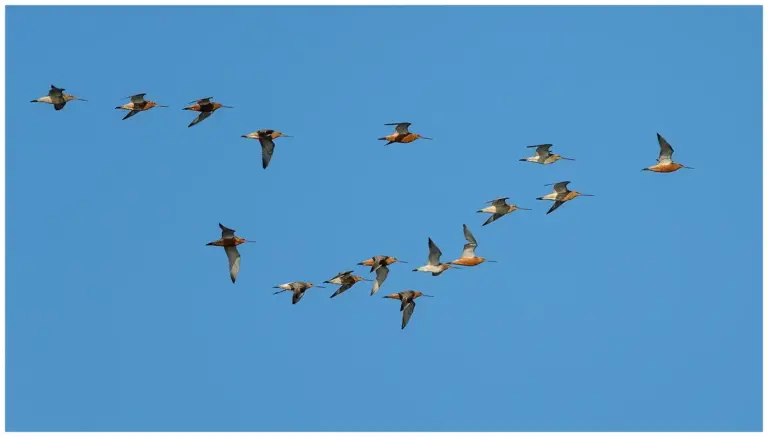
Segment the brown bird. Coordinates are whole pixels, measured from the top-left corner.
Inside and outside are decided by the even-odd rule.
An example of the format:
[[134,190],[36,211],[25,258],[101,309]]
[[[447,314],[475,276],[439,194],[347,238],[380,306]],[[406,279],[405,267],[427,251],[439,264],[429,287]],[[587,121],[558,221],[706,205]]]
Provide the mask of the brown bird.
[[378,139],[379,140],[386,140],[388,141],[387,145],[394,143],[409,143],[414,141],[418,139],[423,139],[432,140],[432,138],[421,136],[421,135],[409,132],[408,127],[412,124],[408,122],[402,122],[400,123],[388,123],[384,125],[389,126],[396,126],[395,133],[389,135]]
[[529,209],[519,207],[513,204],[509,204],[505,201],[510,197],[504,197],[485,202],[492,204],[476,212],[481,213],[491,213],[492,215],[484,222],[482,226],[485,226],[493,222],[507,214],[509,214],[517,210],[531,210]]
[[131,99],[130,103],[120,106],[119,106],[114,109],[119,109],[128,110],[129,112],[124,116],[122,120],[124,120],[133,116],[142,111],[146,111],[154,107],[168,107],[165,105],[160,105],[155,102],[146,100],[145,101],[144,97],[147,93],[142,93],[127,97]]
[[397,262],[408,263],[389,256],[378,255],[358,263],[358,265],[371,266],[370,272],[376,272],[376,277],[371,292],[371,296],[375,294],[388,276],[389,270],[388,266]]
[[422,296],[429,297],[435,297],[424,294],[418,291],[408,290],[399,293],[383,296],[383,298],[398,299],[401,301],[400,311],[403,312],[401,329],[404,329],[408,323],[412,315],[415,308],[415,299]]
[[536,148],[535,155],[530,157],[520,159],[519,161],[524,161],[538,163],[544,165],[551,164],[561,159],[568,160],[575,160],[573,159],[564,157],[558,154],[551,153],[549,149],[554,145],[551,144],[543,144],[539,145],[526,146],[529,148]]
[[332,298],[346,291],[358,282],[363,281],[372,281],[361,277],[360,276],[352,275],[352,271],[347,271],[338,274],[334,277],[327,281],[324,281],[324,283],[336,284],[341,286],[334,294],[329,297]]
[[233,108],[230,106],[226,106],[221,104],[217,102],[213,102],[210,100],[214,97],[208,97],[189,103],[194,103],[196,104],[183,108],[183,110],[188,110],[197,111],[201,113],[187,126],[191,127],[206,119],[215,112],[218,108]]
[[271,160],[275,146],[273,140],[279,137],[291,137],[280,132],[269,129],[264,129],[246,135],[242,135],[241,137],[259,140],[262,150],[262,160],[263,168],[266,169]]
[[486,261],[495,263],[496,261],[488,260],[482,257],[478,257],[474,254],[477,247],[477,242],[472,234],[466,224],[464,224],[463,229],[464,235],[467,242],[464,246],[461,258],[449,263],[469,267],[478,265]]
[[272,287],[282,289],[279,291],[272,294],[276,295],[289,290],[293,292],[292,305],[298,303],[302,298],[304,294],[308,289],[313,287],[320,288],[326,288],[321,286],[317,286],[311,283],[307,282],[291,282]]
[[591,194],[585,194],[575,191],[571,191],[566,187],[571,181],[565,181],[552,184],[546,184],[545,186],[554,185],[553,192],[545,196],[537,198],[537,200],[554,200],[555,202],[546,214],[549,214],[566,202],[574,199],[579,196],[594,196]]
[[672,161],[672,155],[675,151],[671,146],[661,135],[657,133],[657,139],[660,146],[660,153],[657,159],[657,164],[643,169],[643,171],[649,171],[665,173],[675,172],[681,168],[693,169],[692,167],[688,167]]
[[69,94],[64,93],[65,89],[55,87],[54,85],[51,85],[48,95],[31,101],[31,102],[35,103],[35,102],[52,104],[56,111],[63,109],[67,102],[74,100],[87,101],[87,100],[75,97]]
[[222,235],[220,239],[206,244],[206,246],[215,246],[224,247],[226,253],[228,258],[230,275],[233,284],[235,283],[240,267],[240,255],[236,246],[246,242],[251,243],[255,242],[243,238],[235,236],[235,230],[226,227],[219,222],[219,226],[222,231]]

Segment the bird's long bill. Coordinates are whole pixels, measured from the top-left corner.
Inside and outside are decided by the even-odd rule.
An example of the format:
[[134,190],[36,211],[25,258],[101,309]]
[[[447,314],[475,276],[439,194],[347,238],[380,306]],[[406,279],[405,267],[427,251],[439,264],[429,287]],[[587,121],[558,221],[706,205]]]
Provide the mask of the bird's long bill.
[[436,297],[431,295],[422,294],[422,296],[427,297]]
[[373,282],[373,281],[372,279],[368,279],[364,278],[360,280],[365,281]]
[[561,159],[568,160],[572,160],[572,161],[576,159],[568,158],[561,156]]
[[400,260],[396,261],[402,263],[408,263],[408,262]]
[[167,105],[154,105],[157,107],[170,107]]
[[291,135],[287,135],[283,134],[280,136],[284,137],[293,138],[293,136]]
[[234,107],[230,106],[223,105],[220,107],[224,108],[228,108],[232,109]]
[[683,166],[683,168],[690,169],[695,169],[693,167]]
[[529,211],[533,209],[525,208],[517,207],[517,209],[522,210],[529,210]]
[[316,285],[313,286],[316,288],[325,288],[327,287]]
[[420,138],[422,139],[433,140],[433,138],[421,136]]
[[584,196],[593,197],[595,196],[592,194],[588,194],[580,193],[580,196]]
[[250,240],[246,240],[243,242],[248,243],[256,243],[256,241]]
[[486,260],[488,259],[484,260],[487,262],[496,263],[499,261],[491,260]]
[[88,101],[88,100],[80,98],[76,98],[75,100],[84,101]]

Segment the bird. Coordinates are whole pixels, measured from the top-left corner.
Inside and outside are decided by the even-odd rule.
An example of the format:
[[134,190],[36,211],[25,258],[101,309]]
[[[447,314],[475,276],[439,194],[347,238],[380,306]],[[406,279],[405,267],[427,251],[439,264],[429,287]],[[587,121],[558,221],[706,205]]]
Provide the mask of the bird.
[[184,110],[188,110],[197,111],[201,113],[187,126],[191,127],[199,123],[209,117],[215,111],[220,108],[233,108],[230,106],[226,106],[221,104],[217,102],[212,102],[213,97],[206,97],[208,98],[199,99],[189,103],[193,103],[195,104],[182,109]]
[[352,275],[352,271],[346,271],[338,274],[334,277],[327,281],[324,281],[324,283],[337,284],[341,286],[334,294],[330,296],[332,298],[346,291],[358,282],[363,281],[371,281],[360,276]]
[[411,290],[407,290],[402,292],[391,294],[382,298],[397,299],[401,301],[400,311],[403,312],[401,330],[405,328],[411,317],[415,308],[415,299],[422,296],[429,297],[435,297],[424,294],[418,291]]
[[358,265],[371,266],[370,272],[376,272],[376,278],[372,287],[371,296],[376,293],[388,276],[389,270],[388,266],[396,262],[407,263],[407,262],[399,260],[393,257],[382,255],[378,255],[358,263]]
[[233,284],[235,283],[240,267],[240,255],[236,246],[245,243],[254,243],[254,241],[247,240],[243,238],[235,236],[235,230],[228,228],[220,223],[218,224],[222,232],[220,239],[206,244],[206,246],[215,246],[224,247],[226,253],[228,258],[229,264],[230,277]]
[[74,100],[87,101],[87,100],[73,96],[69,94],[64,93],[65,89],[61,88],[57,88],[55,85],[51,85],[48,95],[31,101],[33,103],[44,103],[53,104],[55,110],[58,111],[64,108],[67,102]]
[[682,168],[693,169],[692,167],[688,167],[672,161],[672,155],[675,151],[668,142],[657,132],[657,139],[660,146],[660,152],[655,165],[642,169],[642,171],[650,171],[664,173],[669,173],[674,172]]
[[434,276],[438,276],[444,271],[450,268],[457,268],[452,265],[441,263],[440,260],[442,253],[432,240],[430,237],[428,241],[429,249],[429,254],[427,264],[412,270],[415,271],[430,272]]
[[452,264],[471,267],[478,265],[486,261],[491,262],[496,262],[475,255],[475,250],[477,247],[477,242],[472,234],[466,224],[464,224],[463,228],[464,236],[468,243],[464,245],[463,252],[460,258],[449,263]]
[[291,282],[272,287],[282,289],[279,291],[272,294],[276,295],[289,290],[293,292],[292,305],[298,303],[302,298],[307,289],[314,287],[319,288],[326,288],[324,287],[315,285],[309,282]]
[[514,204],[509,204],[505,201],[510,197],[504,197],[485,202],[492,204],[479,210],[476,213],[489,213],[493,214],[481,225],[485,226],[493,222],[507,214],[509,214],[517,210],[530,210],[532,209],[518,207]]
[[131,99],[130,103],[120,106],[119,106],[114,109],[121,109],[130,111],[121,119],[123,120],[127,119],[142,111],[148,110],[154,107],[168,107],[165,105],[160,105],[155,102],[146,100],[144,97],[147,93],[142,93],[127,97]]
[[554,185],[553,192],[545,196],[536,198],[539,200],[551,200],[555,201],[551,208],[545,214],[549,214],[566,202],[571,200],[579,196],[594,196],[591,194],[584,194],[576,191],[572,191],[567,188],[567,186],[571,181],[565,181],[552,184],[546,184],[546,186]]
[[269,129],[264,129],[249,134],[243,135],[240,137],[259,140],[262,150],[262,161],[263,169],[266,169],[270,162],[274,151],[275,145],[273,140],[279,137],[291,137],[280,132]]
[[529,148],[535,148],[535,155],[525,158],[520,159],[519,161],[524,161],[536,163],[544,165],[551,164],[561,159],[568,160],[575,160],[573,159],[564,157],[558,154],[551,153],[549,149],[554,145],[551,144],[542,144],[538,145],[526,146]]
[[413,133],[409,132],[408,127],[412,124],[408,122],[401,122],[399,123],[386,123],[385,126],[396,126],[395,133],[380,138],[377,140],[386,140],[388,141],[387,145],[394,143],[409,143],[419,139],[433,140],[433,138],[426,137]]

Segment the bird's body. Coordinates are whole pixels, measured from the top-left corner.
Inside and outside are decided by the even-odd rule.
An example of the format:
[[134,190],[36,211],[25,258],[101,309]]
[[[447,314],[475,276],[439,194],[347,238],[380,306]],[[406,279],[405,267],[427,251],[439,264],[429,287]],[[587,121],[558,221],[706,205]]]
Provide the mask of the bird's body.
[[476,256],[475,251],[478,243],[465,223],[463,229],[464,235],[467,242],[464,246],[462,256],[458,259],[449,263],[451,264],[469,267],[478,265],[486,261],[493,262],[482,257]]
[[191,127],[199,123],[207,118],[214,113],[217,109],[224,108],[233,108],[230,106],[226,106],[220,103],[211,101],[212,97],[208,97],[195,101],[193,105],[183,108],[183,110],[188,110],[200,112],[200,113],[187,127]]
[[688,167],[678,163],[673,162],[672,157],[674,150],[671,146],[661,135],[657,133],[657,138],[660,148],[660,152],[657,160],[657,164],[643,169],[643,171],[649,171],[661,173],[671,173],[683,168],[693,169],[692,167]]
[[146,101],[144,97],[147,93],[142,93],[127,97],[131,99],[131,102],[121,106],[116,107],[115,109],[121,109],[129,111],[122,120],[129,118],[140,112],[149,110],[154,107],[168,107],[165,105],[160,105],[155,102],[147,100]]
[[371,295],[374,295],[382,285],[388,276],[389,270],[388,266],[396,262],[407,263],[393,257],[381,255],[378,255],[357,264],[371,267],[370,273],[376,271],[376,278],[372,287]]
[[540,164],[545,165],[551,164],[557,161],[562,159],[567,160],[573,160],[573,159],[564,157],[558,154],[551,153],[549,149],[552,147],[552,144],[542,144],[540,145],[526,146],[529,148],[535,148],[536,150],[534,155],[530,157],[520,159],[520,161],[524,161],[536,163]]
[[551,200],[555,202],[546,214],[551,213],[565,203],[580,196],[593,196],[590,194],[584,194],[576,191],[572,191],[567,188],[567,186],[571,181],[565,181],[552,184],[548,184],[545,186],[554,185],[553,192],[547,195],[537,198],[537,200]]
[[506,202],[509,197],[502,197],[504,198],[499,198],[486,202],[491,204],[477,211],[479,213],[488,213],[493,214],[483,223],[483,227],[497,220],[505,215],[509,214],[517,210],[530,210],[530,209],[518,207],[514,204],[510,204]]
[[418,139],[425,139],[432,140],[432,138],[422,136],[418,134],[412,133],[407,128],[412,124],[408,122],[402,122],[400,123],[387,123],[386,126],[396,126],[395,132],[384,137],[379,138],[379,140],[384,140],[388,141],[386,145],[394,143],[410,143]]
[[53,85],[52,84],[48,94],[49,95],[38,98],[30,102],[37,103],[43,103],[52,104],[57,112],[58,111],[64,108],[67,102],[74,100],[87,101],[87,100],[79,98],[69,94],[64,93],[65,89],[58,88]]
[[334,294],[330,296],[332,298],[346,291],[358,282],[363,281],[371,281],[360,276],[352,275],[352,271],[348,271],[344,272],[341,272],[331,279],[327,281],[324,281],[324,283],[336,284],[341,286]]
[[402,292],[383,296],[383,298],[396,299],[401,301],[400,311],[403,312],[401,329],[404,329],[407,325],[413,313],[416,304],[415,299],[422,296],[429,297],[434,297],[429,295],[426,295],[418,291],[411,290],[407,290]]
[[240,255],[237,246],[247,242],[253,242],[243,238],[235,236],[235,230],[226,227],[219,222],[219,226],[222,232],[222,237],[215,241],[207,243],[206,246],[213,246],[224,247],[226,253],[228,257],[230,276],[232,283],[235,283],[240,267]]
[[292,304],[296,304],[300,301],[304,294],[308,289],[313,287],[320,288],[325,288],[308,282],[292,282],[279,285],[272,287],[282,289],[279,291],[272,294],[279,294],[285,291],[292,291],[293,295],[292,300]]
[[424,265],[413,270],[413,271],[428,272],[432,274],[432,276],[437,276],[449,268],[456,268],[449,264],[441,263],[440,259],[442,252],[429,237],[428,243],[429,249],[429,254],[427,264]]
[[243,138],[255,139],[259,141],[262,149],[262,160],[263,168],[266,169],[270,162],[274,151],[275,145],[273,140],[279,137],[291,137],[280,132],[269,129],[264,129],[246,135],[242,135]]

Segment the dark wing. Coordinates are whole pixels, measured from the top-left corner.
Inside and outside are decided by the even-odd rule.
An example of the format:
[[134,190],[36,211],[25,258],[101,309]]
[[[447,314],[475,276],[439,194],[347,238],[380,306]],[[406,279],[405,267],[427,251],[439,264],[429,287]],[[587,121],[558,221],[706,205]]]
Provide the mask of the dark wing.
[[51,85],[51,89],[49,91],[48,95],[53,98],[54,97],[63,97],[63,91],[65,91],[65,89],[58,88],[53,85]]
[[672,162],[672,155],[674,150],[671,146],[661,135],[657,133],[657,139],[659,143],[660,147],[660,152],[659,156],[657,160],[659,164],[667,164]]
[[552,212],[558,208],[563,204],[566,202],[560,200],[556,200],[552,206],[548,211],[546,214],[548,214]]
[[343,277],[348,275],[354,271],[347,271],[345,272],[341,272],[329,280],[329,281],[333,281],[335,279]]
[[332,298],[344,292],[350,288],[355,284],[344,284],[331,296],[330,297]]
[[372,272],[376,271],[379,267],[383,266],[385,264],[383,264],[387,257],[382,255],[378,255],[373,257],[373,260],[370,272]]
[[293,294],[292,300],[292,304],[295,304],[299,302],[302,298],[306,290],[305,288],[297,288],[299,289],[294,289]]
[[262,149],[262,161],[263,167],[265,170],[271,161],[275,145],[273,141],[270,137],[259,134],[259,139]]
[[552,144],[543,144],[539,145],[527,146],[530,148],[536,148],[536,154],[541,157],[545,158],[549,156],[551,152],[549,150],[552,146]]
[[210,103],[211,99],[213,99],[213,97],[208,97],[200,99],[199,99],[195,101],[189,102],[189,104],[194,103],[196,103],[202,105]]
[[222,231],[222,238],[233,238],[235,235],[235,230],[233,229],[228,228],[220,223],[219,222],[219,226]]
[[381,265],[376,271],[376,278],[372,287],[371,295],[375,294],[388,276],[389,270],[387,266]]
[[392,126],[396,126],[395,131],[399,134],[404,135],[409,133],[408,127],[412,124],[408,122],[401,122],[399,123],[387,123],[386,125]]
[[440,250],[433,241],[429,237],[428,245],[429,243],[429,255],[428,260],[429,264],[436,265],[440,265],[440,257],[442,256],[442,252]]
[[508,197],[502,197],[504,198],[499,198],[486,202],[489,203],[490,203],[495,206],[502,205],[504,205],[506,200],[510,198]]
[[483,224],[482,226],[485,226],[491,223],[504,216],[504,214],[492,214]]
[[62,109],[63,109],[66,104],[66,102],[62,102],[64,103],[56,103],[54,104],[54,108],[57,112],[58,111]]
[[146,103],[146,101],[143,97],[147,94],[145,93],[140,93],[142,94],[138,94],[131,96],[130,95],[131,102],[135,104],[142,104]]
[[199,123],[209,117],[213,112],[201,112],[187,127],[191,127]]
[[230,276],[233,283],[235,283],[240,267],[240,254],[235,246],[227,246],[224,248],[227,255],[229,263]]
[[131,110],[122,118],[122,120],[126,120],[126,119],[131,117],[135,115],[141,111]]
[[410,319],[413,314],[415,307],[415,302],[414,300],[410,300],[405,306],[403,309],[402,324],[401,329],[404,329],[407,325]]
[[554,184],[554,190],[556,193],[563,194],[568,192],[567,185],[571,182],[569,181],[562,181],[564,182],[559,182]]

